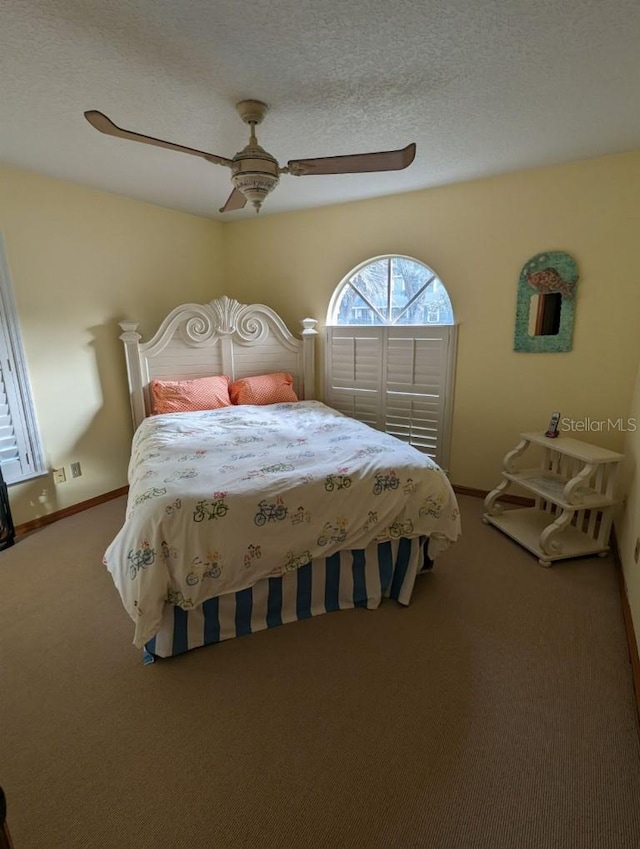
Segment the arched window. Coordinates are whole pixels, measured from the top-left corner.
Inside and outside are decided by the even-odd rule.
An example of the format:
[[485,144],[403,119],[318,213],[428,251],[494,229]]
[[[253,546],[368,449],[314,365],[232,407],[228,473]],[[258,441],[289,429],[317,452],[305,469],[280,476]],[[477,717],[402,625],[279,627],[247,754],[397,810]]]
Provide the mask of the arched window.
[[356,267],[337,286],[330,303],[327,318],[326,371],[325,399],[328,404],[345,413],[408,442],[431,457],[443,468],[447,468],[452,407],[456,336],[452,304],[443,282],[431,268],[410,257],[393,255],[373,258]]
[[424,325],[441,324],[450,325],[454,323],[452,305],[443,283],[433,270],[416,260],[402,256],[388,256],[367,261],[350,273],[336,289],[329,308],[329,323],[339,325]]

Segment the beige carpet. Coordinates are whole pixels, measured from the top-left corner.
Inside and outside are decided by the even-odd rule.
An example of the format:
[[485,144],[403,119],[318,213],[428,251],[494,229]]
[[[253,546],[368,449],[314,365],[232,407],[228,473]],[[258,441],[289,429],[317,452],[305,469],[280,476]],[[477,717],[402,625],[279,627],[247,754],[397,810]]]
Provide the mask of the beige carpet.
[[342,611],[235,640],[146,667],[131,642],[132,628],[100,557],[123,518],[123,498],[49,526],[0,555],[0,782],[5,788],[15,849],[183,849],[302,849],[309,847],[380,849],[633,849],[640,846],[640,756],[629,665],[613,561],[594,558],[564,562],[547,571],[513,542],[480,521],[481,501],[461,496],[464,539],[440,558],[432,574],[421,577],[409,609],[388,601],[377,611]]

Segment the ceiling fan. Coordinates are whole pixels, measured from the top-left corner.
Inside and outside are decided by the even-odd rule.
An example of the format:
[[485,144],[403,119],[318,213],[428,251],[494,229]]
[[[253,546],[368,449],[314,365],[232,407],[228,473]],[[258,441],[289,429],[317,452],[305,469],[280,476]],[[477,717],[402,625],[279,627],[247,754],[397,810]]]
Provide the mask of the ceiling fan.
[[261,123],[268,108],[265,103],[255,100],[244,100],[235,105],[240,117],[250,128],[250,142],[231,159],[123,129],[114,124],[107,116],[95,109],[84,112],[85,119],[97,130],[108,135],[140,142],[201,157],[211,163],[222,165],[231,169],[231,181],[234,187],[224,206],[219,209],[221,213],[242,209],[249,200],[258,213],[265,198],[279,183],[280,174],[291,174],[295,176],[340,174],[400,170],[409,166],[415,158],[416,147],[415,142],[399,150],[292,160],[288,160],[287,167],[280,167],[276,159],[258,144],[254,128]]

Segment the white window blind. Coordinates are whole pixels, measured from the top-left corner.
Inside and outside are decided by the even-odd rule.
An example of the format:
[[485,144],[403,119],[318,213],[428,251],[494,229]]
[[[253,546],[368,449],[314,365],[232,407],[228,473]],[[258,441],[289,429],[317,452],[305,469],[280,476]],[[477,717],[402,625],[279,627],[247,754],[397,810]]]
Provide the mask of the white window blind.
[[3,241],[0,235],[0,463],[4,479],[8,484],[22,481],[46,472],[41,447],[15,305],[5,257]]

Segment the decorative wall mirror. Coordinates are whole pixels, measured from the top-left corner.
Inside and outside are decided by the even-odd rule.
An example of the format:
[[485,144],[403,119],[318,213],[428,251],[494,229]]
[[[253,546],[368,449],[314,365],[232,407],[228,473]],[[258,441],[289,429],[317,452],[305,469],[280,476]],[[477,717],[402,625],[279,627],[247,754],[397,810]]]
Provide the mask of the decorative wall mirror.
[[527,261],[521,271],[518,284],[515,331],[514,350],[528,352],[564,352],[571,351],[578,277],[577,263],[568,253],[560,251],[549,251],[536,255]]

